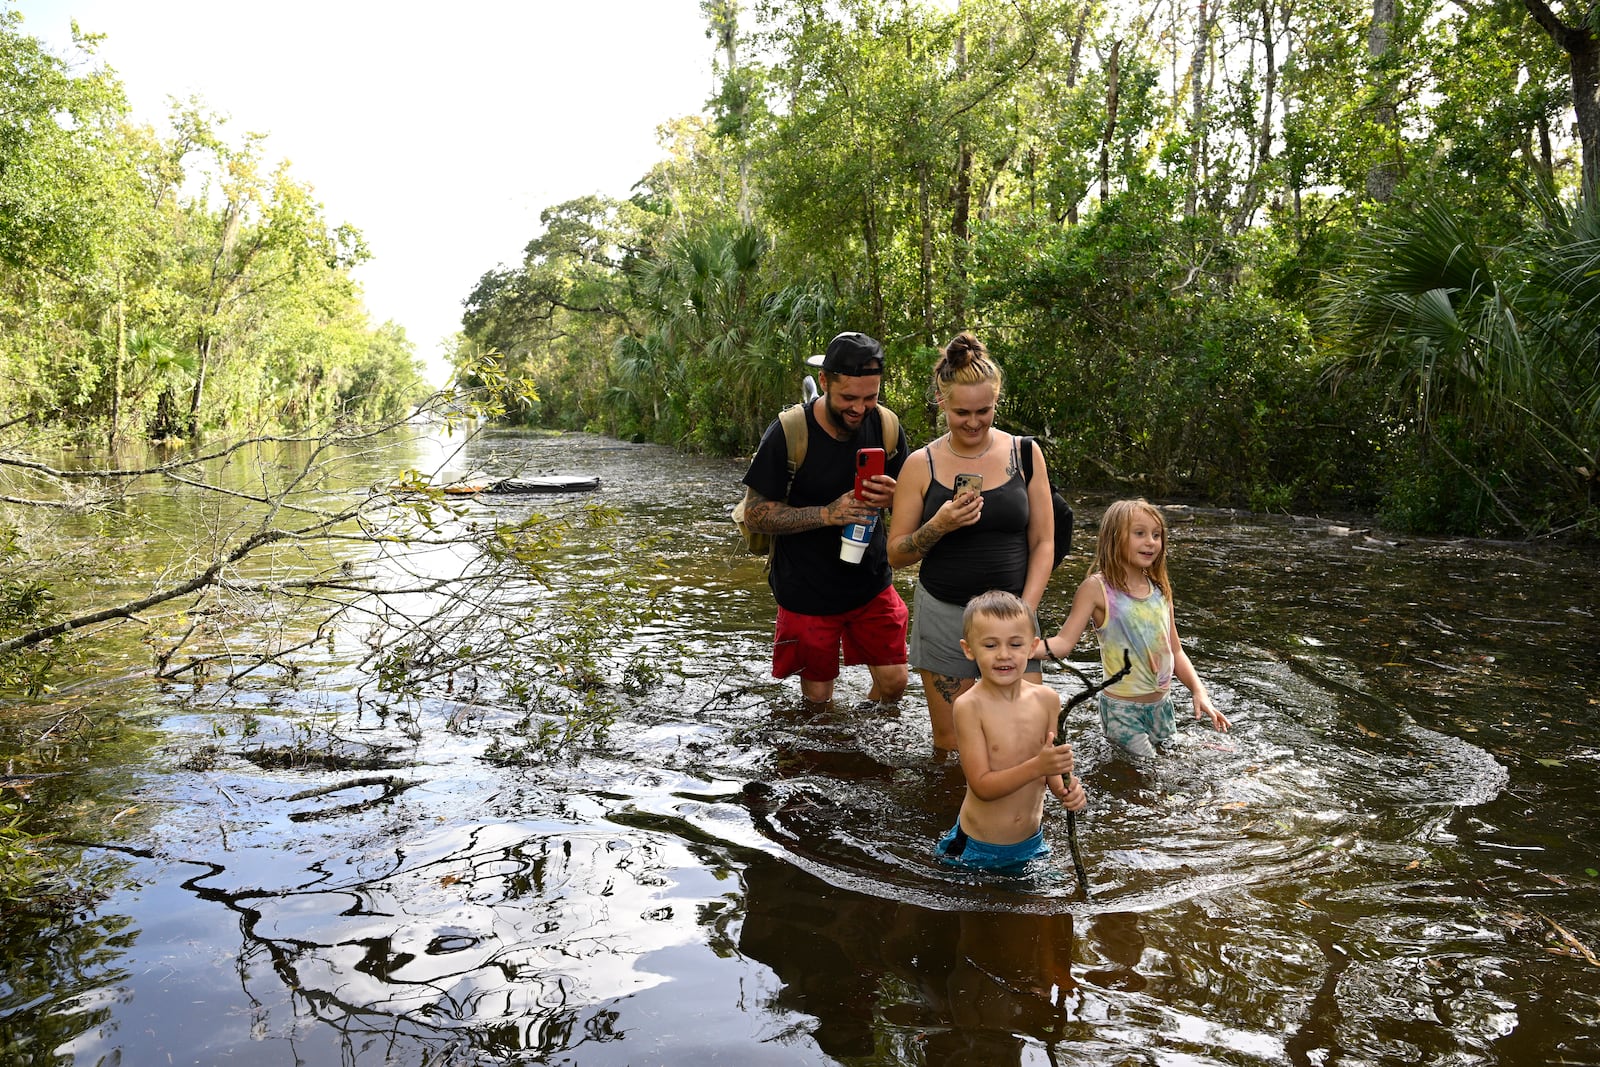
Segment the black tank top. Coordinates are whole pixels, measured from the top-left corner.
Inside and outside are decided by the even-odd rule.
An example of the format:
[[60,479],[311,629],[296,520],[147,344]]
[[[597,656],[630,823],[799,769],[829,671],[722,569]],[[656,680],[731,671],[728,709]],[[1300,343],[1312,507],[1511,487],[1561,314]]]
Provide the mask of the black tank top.
[[[1021,595],[1027,575],[1029,502],[1026,483],[1019,472],[1001,485],[983,491],[983,510],[979,523],[947,533],[923,557],[918,580],[938,600],[963,606],[974,596],[994,588]],[[930,455],[930,484],[925,496],[921,522],[926,523],[946,501],[953,499],[954,491],[932,476]]]

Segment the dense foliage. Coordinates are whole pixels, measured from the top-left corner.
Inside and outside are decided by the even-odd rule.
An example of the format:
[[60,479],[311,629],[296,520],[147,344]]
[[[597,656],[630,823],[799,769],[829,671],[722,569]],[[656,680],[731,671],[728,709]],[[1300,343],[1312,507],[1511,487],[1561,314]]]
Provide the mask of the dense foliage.
[[[1584,147],[1600,140],[1580,92],[1574,141],[1572,80],[1586,58],[1543,5],[1237,4],[1110,6],[1091,0],[963,0],[959,5],[873,0],[702,3],[722,85],[706,116],[667,126],[666,157],[621,201],[595,196],[550,208],[521,265],[489,271],[467,303],[462,360],[490,357],[510,382],[531,381],[541,399],[521,417],[728,453],[748,451],[780,405],[796,397],[801,360],[840,328],[863,329],[887,341],[892,361],[886,390],[916,438],[934,433],[924,384],[937,345],[958,329],[975,329],[1001,357],[1010,379],[1001,422],[1043,436],[1058,481],[1264,508],[1376,507],[1395,524],[1432,531],[1595,534],[1600,445],[1591,305],[1581,290],[1595,267],[1593,205],[1582,203]],[[1397,262],[1400,247],[1434,256],[1433,273]],[[1473,249],[1481,274],[1463,279],[1456,248]],[[1450,308],[1460,336],[1440,337],[1439,308]]]
[[192,437],[245,428],[298,427],[337,416],[363,421],[390,417],[418,400],[423,380],[411,345],[396,325],[371,326],[349,270],[368,255],[357,230],[328,223],[309,187],[282,166],[264,169],[262,137],[226,138],[222,121],[193,101],[176,107],[170,137],[132,122],[118,80],[92,63],[94,39],[82,36],[72,62],[52,54],[25,32],[20,14],[0,6],[0,424],[28,416],[63,427],[85,440]]

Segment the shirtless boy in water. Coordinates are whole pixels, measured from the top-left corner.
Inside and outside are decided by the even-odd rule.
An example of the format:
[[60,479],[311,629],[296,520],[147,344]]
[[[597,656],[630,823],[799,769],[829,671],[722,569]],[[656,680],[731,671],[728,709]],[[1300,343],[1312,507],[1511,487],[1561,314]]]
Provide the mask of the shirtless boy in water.
[[1052,744],[1061,702],[1056,691],[1023,678],[1037,630],[1033,614],[1019,597],[1004,591],[989,591],[971,599],[964,612],[962,650],[978,664],[979,682],[955,700],[953,710],[960,757],[967,788],[956,826],[935,847],[940,856],[965,866],[989,869],[1015,868],[1049,851],[1041,830],[1046,787],[1073,812],[1086,808],[1086,794],[1074,774],[1071,746]]

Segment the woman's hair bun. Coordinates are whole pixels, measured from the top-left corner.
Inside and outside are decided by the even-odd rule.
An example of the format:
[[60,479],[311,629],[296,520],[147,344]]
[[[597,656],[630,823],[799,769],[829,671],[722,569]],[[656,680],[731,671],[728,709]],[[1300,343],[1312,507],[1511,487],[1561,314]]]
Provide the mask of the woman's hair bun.
[[950,370],[957,371],[969,365],[976,360],[987,356],[987,352],[982,343],[969,332],[963,331],[950,340],[945,349],[944,358]]

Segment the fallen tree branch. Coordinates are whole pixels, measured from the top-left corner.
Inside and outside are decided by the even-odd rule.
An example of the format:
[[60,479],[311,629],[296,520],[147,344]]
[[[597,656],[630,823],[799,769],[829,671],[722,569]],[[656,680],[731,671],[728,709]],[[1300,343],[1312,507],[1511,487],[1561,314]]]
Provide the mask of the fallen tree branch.
[[416,782],[407,783],[393,775],[379,775],[362,777],[304,790],[279,799],[285,802],[293,802],[312,798],[353,788],[377,785],[384,786],[386,790],[408,788]]
[[259,530],[247,537],[225,555],[191,578],[140,599],[88,613],[35,629],[0,642],[0,655],[35,646],[58,636],[103,622],[135,618],[139,611],[186,595],[216,583],[225,567],[272,543],[302,537],[320,527],[355,517],[353,512],[330,518],[326,522],[298,530],[269,529]]
[[1600,968],[1600,961],[1591,950],[1566,929],[1542,912],[1536,911],[1534,912],[1554,929],[1565,942],[1580,954],[1592,965]]
[[393,775],[383,775],[358,778],[302,791],[282,799],[287,802],[308,799],[353,788],[372,786],[383,786],[383,791],[378,796],[320,811],[293,812],[288,816],[291,821],[306,821],[329,818],[355,813],[391,799],[406,790],[422,783],[418,781],[405,781]]
[[362,431],[304,436],[278,435],[263,435],[242,439],[210,452],[171,460],[164,463],[138,468],[104,468],[73,470],[57,468],[43,463],[0,453],[0,465],[29,471],[65,481],[92,479],[130,479],[153,475],[162,475],[226,457],[251,446],[272,443],[310,443],[315,442],[341,444],[373,438],[394,428],[397,423],[389,422]]
[[85,506],[86,505],[63,501],[45,500],[15,497],[7,495],[0,495],[0,502],[29,507],[45,507],[67,509]]

